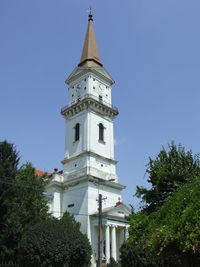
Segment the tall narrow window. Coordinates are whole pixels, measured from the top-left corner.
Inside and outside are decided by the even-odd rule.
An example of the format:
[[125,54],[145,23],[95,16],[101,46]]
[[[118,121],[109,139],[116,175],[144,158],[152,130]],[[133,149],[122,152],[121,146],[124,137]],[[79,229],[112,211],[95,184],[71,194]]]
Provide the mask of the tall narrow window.
[[104,141],[104,127],[102,123],[100,123],[99,126],[99,141]]
[[75,141],[78,141],[80,136],[80,125],[78,122],[75,126]]

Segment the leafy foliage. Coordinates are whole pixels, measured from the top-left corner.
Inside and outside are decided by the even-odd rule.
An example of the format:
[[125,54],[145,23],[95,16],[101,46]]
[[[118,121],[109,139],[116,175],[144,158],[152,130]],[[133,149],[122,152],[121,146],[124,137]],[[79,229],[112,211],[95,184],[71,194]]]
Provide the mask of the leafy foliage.
[[150,214],[145,211],[141,211],[132,215],[130,223],[130,237],[129,241],[133,250],[138,249],[149,252],[152,257],[157,257],[163,262],[163,266],[200,266],[200,200],[199,196],[200,188],[200,177],[194,177],[193,180],[180,187],[178,191],[174,193],[166,199],[165,203],[158,209]]
[[2,235],[3,232],[5,227],[5,216],[6,216],[8,212],[8,208],[6,204],[6,202],[8,202],[12,201],[12,196],[14,192],[14,188],[12,186],[15,181],[16,174],[18,170],[19,158],[18,153],[15,148],[13,144],[10,144],[6,141],[2,141],[4,142],[0,142],[0,248],[1,246],[0,261],[5,260],[5,249],[3,248]]
[[120,255],[120,259],[121,267],[157,267],[162,266],[159,261],[156,261],[156,258],[151,257],[146,250],[140,247],[135,246],[134,247],[132,242],[125,242],[120,249],[121,254]]
[[74,218],[67,214],[59,221],[51,217],[48,213],[47,200],[44,195],[45,187],[46,183],[45,176],[39,177],[35,175],[35,170],[29,162],[18,169],[19,157],[13,145],[6,142],[0,142],[0,180],[1,184],[0,191],[0,245],[1,249],[0,257],[0,261],[7,264],[13,262],[20,262],[20,266],[64,266],[68,267],[72,266],[83,267],[90,266],[91,248],[87,237],[80,232],[80,224],[76,222]]
[[147,189],[143,187],[137,187],[136,195],[142,198],[146,210],[150,212],[154,211],[164,203],[167,197],[171,195],[175,191],[179,188],[179,186],[190,181],[195,176],[200,176],[200,166],[199,155],[193,155],[191,151],[186,152],[184,148],[180,145],[177,147],[172,141],[168,146],[168,151],[164,150],[164,146],[161,150],[155,160],[149,157],[149,161],[146,172],[149,176],[148,181],[151,185],[151,189]]
[[186,267],[200,266],[200,200],[199,196],[200,188],[200,168],[199,155],[193,155],[191,151],[185,153],[185,149],[180,144],[177,148],[173,142],[169,146],[167,152],[163,147],[154,161],[151,157],[146,169],[149,176],[148,181],[151,185],[151,189],[146,189],[141,187],[137,187],[136,195],[141,197],[144,205],[140,211],[132,213],[130,217],[129,240],[121,247],[121,260],[122,266],[148,266],[179,267],[181,266]]
[[6,142],[8,141],[2,141],[4,142],[0,142],[0,231],[2,230],[3,224],[3,217],[6,212],[7,212],[7,208],[5,204],[5,200],[12,196],[12,189],[11,184],[15,179],[15,178],[17,171],[19,161],[19,157],[17,152],[13,145],[8,143]]
[[16,261],[18,253],[19,244],[22,235],[26,229],[35,223],[44,219],[48,218],[48,209],[46,200],[43,193],[45,188],[45,181],[41,176],[40,178],[35,175],[35,170],[29,162],[18,169],[19,158],[14,146],[3,141],[0,145],[0,171],[3,178],[0,181],[2,182],[1,201],[0,208],[1,212],[0,246],[1,248],[0,261]]
[[53,219],[46,220],[39,223],[30,228],[24,235],[22,239],[21,246],[21,265],[24,266],[43,267],[48,266],[70,267],[77,266],[77,267],[90,266],[91,253],[91,249],[88,238],[80,232],[80,224],[75,221],[74,217],[73,217],[67,213],[65,213],[61,220]]
[[4,214],[3,221],[4,222],[0,238],[0,243],[4,252],[9,259],[15,258],[18,252],[18,248],[19,242],[24,231],[32,225],[39,221],[46,219],[48,216],[47,212],[48,210],[47,204],[43,194],[45,186],[44,180],[35,176],[35,171],[31,164],[29,163],[20,168],[15,181],[12,185],[12,198],[9,197],[5,199],[4,204],[7,208],[7,212],[8,213]]
[[150,225],[153,229],[150,229],[149,241],[151,249],[156,252],[164,258],[169,262],[174,262],[174,253],[176,250],[177,260],[183,267],[185,263],[190,264],[189,266],[196,261],[200,264],[200,201],[199,197],[200,187],[200,177],[195,177],[192,181],[184,185],[172,196],[168,198],[166,202],[152,217]]
[[120,267],[120,264],[119,263],[115,261],[113,257],[111,257],[110,260],[110,262],[105,266],[110,267]]
[[[15,148],[13,144],[10,144],[6,141],[2,141],[4,142],[0,142],[0,178],[1,180],[6,181],[6,179],[14,179],[17,172],[19,161],[20,158],[19,157],[18,153]],[[1,185],[1,189],[2,191],[2,187]]]

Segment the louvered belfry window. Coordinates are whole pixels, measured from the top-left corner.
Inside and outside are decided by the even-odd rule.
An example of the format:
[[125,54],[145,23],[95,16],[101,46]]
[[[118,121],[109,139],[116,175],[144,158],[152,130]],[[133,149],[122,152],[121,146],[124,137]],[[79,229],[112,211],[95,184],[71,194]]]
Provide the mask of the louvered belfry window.
[[99,141],[104,141],[104,127],[102,123],[100,123],[99,126]]
[[78,122],[75,127],[75,141],[78,141],[80,137],[80,125]]

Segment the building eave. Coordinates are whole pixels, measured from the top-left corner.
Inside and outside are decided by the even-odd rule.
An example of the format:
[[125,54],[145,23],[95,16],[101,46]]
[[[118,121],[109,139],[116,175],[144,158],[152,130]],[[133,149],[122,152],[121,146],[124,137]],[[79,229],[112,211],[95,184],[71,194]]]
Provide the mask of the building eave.
[[76,178],[77,179],[72,178],[68,180],[62,181],[64,182],[52,180],[47,186],[46,188],[48,189],[49,188],[56,187],[60,189],[64,189],[84,183],[89,183],[89,182],[97,184],[99,183],[99,184],[110,187],[115,189],[122,190],[126,188],[124,185],[118,183],[105,180],[101,179],[100,179],[97,177],[92,176],[90,175],[86,175],[88,176],[83,175],[82,177]]
[[102,158],[107,161],[112,163],[116,165],[117,163],[117,161],[113,159],[102,156],[96,153],[91,151],[86,150],[82,152],[82,153],[75,156],[68,158],[66,158],[60,162],[63,164],[64,164],[71,161],[75,160],[81,156],[85,156],[84,155],[97,157],[101,159]]
[[69,76],[66,81],[65,81],[67,85],[69,85],[78,79],[86,74],[88,74],[90,73],[95,75],[100,78],[105,80],[106,81],[111,85],[115,84],[114,83],[114,81],[110,75],[106,70],[104,67],[100,67],[101,66],[97,67],[76,67],[73,71]]
[[114,106],[110,105],[110,106],[103,102],[100,102],[91,95],[87,94],[83,96],[83,98],[79,101],[75,102],[74,104],[68,105],[64,107],[61,109],[61,113],[65,118],[69,118],[81,112],[81,111],[89,109],[94,111],[100,114],[101,115],[106,116],[112,118],[112,119],[116,117],[119,113],[118,109]]

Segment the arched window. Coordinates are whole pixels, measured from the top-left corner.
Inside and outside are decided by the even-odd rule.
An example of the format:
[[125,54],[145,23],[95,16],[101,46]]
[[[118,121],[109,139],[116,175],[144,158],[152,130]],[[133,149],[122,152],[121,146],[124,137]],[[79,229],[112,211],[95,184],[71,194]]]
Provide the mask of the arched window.
[[99,141],[104,141],[104,127],[102,123],[100,123],[99,126]]
[[75,141],[78,141],[80,136],[80,125],[78,122],[75,126]]

